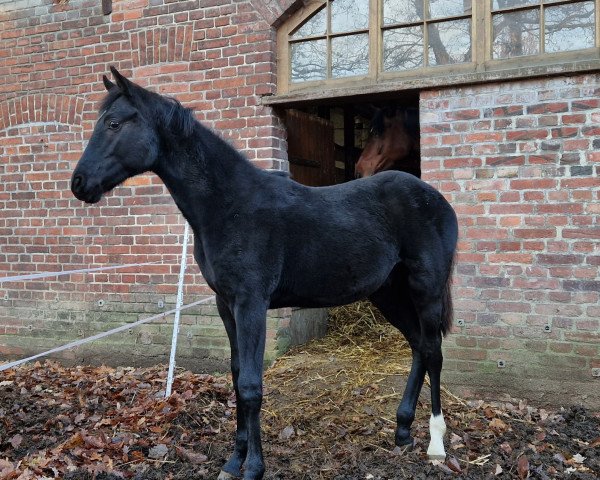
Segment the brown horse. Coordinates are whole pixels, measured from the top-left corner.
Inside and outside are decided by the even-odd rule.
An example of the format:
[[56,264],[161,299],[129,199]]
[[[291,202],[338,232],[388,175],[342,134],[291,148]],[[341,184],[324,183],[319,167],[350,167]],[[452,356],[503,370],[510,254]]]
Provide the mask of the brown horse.
[[420,178],[420,150],[418,130],[418,122],[414,111],[408,110],[402,110],[392,107],[387,107],[377,111],[373,117],[370,136],[355,166],[355,176],[358,178],[370,176],[382,171],[391,170],[398,170],[408,172]]

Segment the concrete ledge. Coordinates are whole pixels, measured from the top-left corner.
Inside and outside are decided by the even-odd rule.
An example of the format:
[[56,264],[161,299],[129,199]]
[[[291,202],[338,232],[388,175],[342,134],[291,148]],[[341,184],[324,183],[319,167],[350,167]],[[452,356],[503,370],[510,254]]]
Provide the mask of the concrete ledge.
[[574,381],[552,378],[551,373],[545,378],[535,377],[525,378],[521,375],[501,375],[471,372],[444,371],[442,373],[442,385],[448,388],[459,397],[506,401],[513,399],[526,399],[531,403],[539,406],[566,407],[573,405],[581,405],[596,411],[600,410],[600,397],[598,393],[600,386],[600,379],[590,378],[589,382]]

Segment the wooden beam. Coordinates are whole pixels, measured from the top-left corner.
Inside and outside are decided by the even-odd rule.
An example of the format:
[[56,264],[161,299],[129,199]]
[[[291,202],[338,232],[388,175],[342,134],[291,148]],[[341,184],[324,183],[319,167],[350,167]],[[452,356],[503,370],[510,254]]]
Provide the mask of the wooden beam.
[[354,128],[354,110],[352,105],[344,107],[344,151],[345,173],[345,177],[346,181],[350,180],[354,178],[354,140],[355,133]]

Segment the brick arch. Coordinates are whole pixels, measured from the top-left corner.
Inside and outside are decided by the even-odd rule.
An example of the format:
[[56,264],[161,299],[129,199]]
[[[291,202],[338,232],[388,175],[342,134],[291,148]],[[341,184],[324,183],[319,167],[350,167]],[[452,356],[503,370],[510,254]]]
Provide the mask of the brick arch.
[[276,28],[284,22],[293,13],[304,5],[308,3],[308,0],[249,0],[252,5],[263,17],[270,25]]
[[189,62],[192,49],[193,37],[193,26],[190,22],[189,24],[180,24],[168,26],[161,26],[154,28],[147,28],[131,34],[132,63],[134,68],[137,67],[165,63]]
[[76,95],[50,94],[32,94],[8,100],[0,104],[0,131],[4,130],[11,127],[32,123],[58,123],[70,125],[80,125],[82,120],[82,113],[84,105],[84,99]]

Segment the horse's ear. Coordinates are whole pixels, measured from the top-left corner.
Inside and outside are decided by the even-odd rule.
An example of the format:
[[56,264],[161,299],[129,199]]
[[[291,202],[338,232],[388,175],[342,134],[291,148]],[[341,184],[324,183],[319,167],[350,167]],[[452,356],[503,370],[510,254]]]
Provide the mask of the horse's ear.
[[103,82],[105,87],[107,91],[110,91],[111,89],[116,87],[116,85],[105,75],[103,75]]
[[114,66],[110,66],[110,69],[116,81],[116,83],[119,88],[124,95],[130,95],[131,91],[131,87],[132,83],[126,78],[121,74],[120,74]]

